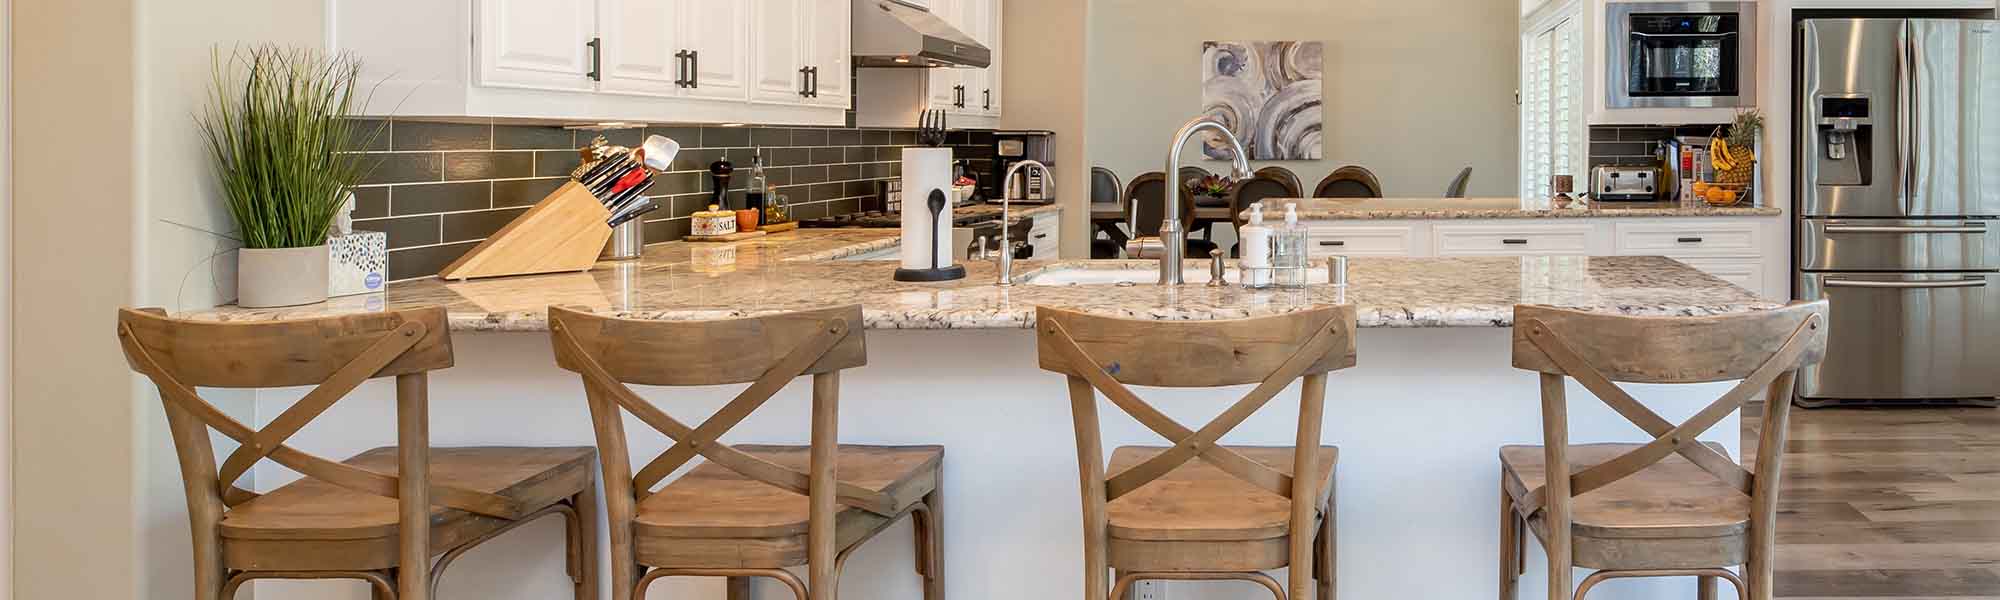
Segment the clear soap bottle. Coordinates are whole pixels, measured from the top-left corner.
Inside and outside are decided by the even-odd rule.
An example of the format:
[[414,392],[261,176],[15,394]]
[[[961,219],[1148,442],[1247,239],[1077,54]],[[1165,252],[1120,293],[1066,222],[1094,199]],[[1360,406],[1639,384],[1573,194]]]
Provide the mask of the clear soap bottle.
[[1283,224],[1274,229],[1272,245],[1273,251],[1271,262],[1274,272],[1274,285],[1283,288],[1302,288],[1307,284],[1306,272],[1308,263],[1308,237],[1306,227],[1298,221],[1295,203],[1287,205]]

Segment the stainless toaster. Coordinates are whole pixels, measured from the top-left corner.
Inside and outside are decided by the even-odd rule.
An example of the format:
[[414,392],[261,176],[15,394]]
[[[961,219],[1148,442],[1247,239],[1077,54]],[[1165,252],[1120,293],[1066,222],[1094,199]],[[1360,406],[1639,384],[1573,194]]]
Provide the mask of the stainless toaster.
[[1592,199],[1601,202],[1640,201],[1651,202],[1661,199],[1664,187],[1660,170],[1656,167],[1600,166],[1593,169],[1593,177],[1590,190]]

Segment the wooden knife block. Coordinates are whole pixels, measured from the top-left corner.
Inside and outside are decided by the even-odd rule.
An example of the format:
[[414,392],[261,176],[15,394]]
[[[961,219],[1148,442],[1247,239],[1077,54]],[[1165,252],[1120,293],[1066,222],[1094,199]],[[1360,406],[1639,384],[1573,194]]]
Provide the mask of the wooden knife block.
[[571,180],[439,272],[440,279],[455,280],[520,275],[587,271],[595,264],[612,232],[606,221],[611,217],[607,208],[581,184]]

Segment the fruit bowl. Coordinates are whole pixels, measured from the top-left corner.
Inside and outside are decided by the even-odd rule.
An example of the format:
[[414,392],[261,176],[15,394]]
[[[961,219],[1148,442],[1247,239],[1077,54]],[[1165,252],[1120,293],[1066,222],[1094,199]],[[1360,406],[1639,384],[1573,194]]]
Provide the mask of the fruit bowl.
[[1726,207],[1737,206],[1746,202],[1752,197],[1753,187],[1748,184],[1710,183],[1696,184],[1696,193],[1705,204],[1714,207]]

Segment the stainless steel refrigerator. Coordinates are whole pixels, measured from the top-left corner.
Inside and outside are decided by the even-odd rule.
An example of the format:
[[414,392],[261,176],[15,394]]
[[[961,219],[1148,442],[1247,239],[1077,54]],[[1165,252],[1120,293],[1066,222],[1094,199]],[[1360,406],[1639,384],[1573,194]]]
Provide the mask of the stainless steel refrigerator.
[[1825,362],[1801,374],[1797,400],[1804,405],[1941,401],[1992,405],[2000,394],[2000,130],[2000,22],[1923,19],[1814,19],[1802,21],[1798,32],[1795,269],[1797,298],[1831,300],[1830,342]]

